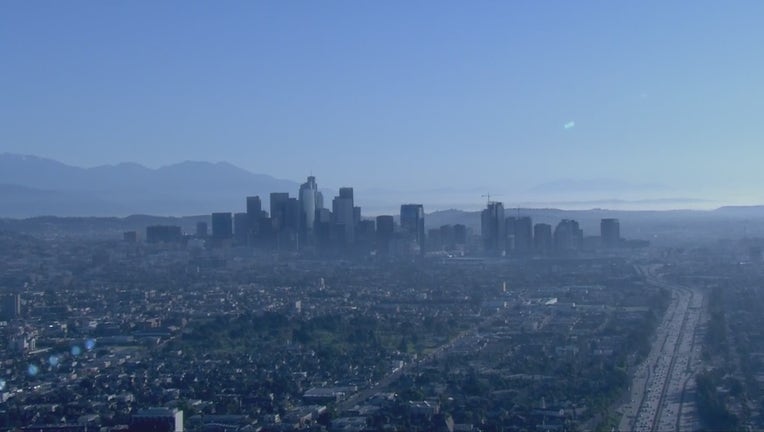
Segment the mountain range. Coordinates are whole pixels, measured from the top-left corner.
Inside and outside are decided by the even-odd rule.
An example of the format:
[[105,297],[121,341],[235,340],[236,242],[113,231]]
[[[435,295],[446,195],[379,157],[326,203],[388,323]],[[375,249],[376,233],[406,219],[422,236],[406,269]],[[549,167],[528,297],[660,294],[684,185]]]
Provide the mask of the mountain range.
[[[161,216],[207,215],[215,211],[245,211],[245,196],[260,195],[266,210],[270,192],[288,192],[294,196],[299,188],[298,182],[250,172],[226,162],[200,162],[188,161],[152,169],[132,162],[86,168],[76,167],[42,157],[3,153],[0,157],[0,218],[27,218],[41,216],[80,217],[121,217],[138,214]],[[480,189],[445,189],[394,191],[369,189],[356,191],[357,198],[370,213],[397,213],[397,208],[403,201],[424,202],[429,212],[428,225],[437,226],[441,223],[464,223],[470,226],[479,226],[479,211],[458,211],[432,212],[433,208],[447,209],[454,207],[472,210],[480,209]],[[577,217],[597,223],[598,217],[641,218],[654,216],[652,212],[592,210],[580,214],[575,210],[558,210],[550,207],[589,209],[593,207],[623,208],[627,205],[658,206],[692,204],[700,200],[687,199],[620,201],[604,200],[515,203],[524,207],[522,214],[535,215],[534,220],[551,222],[561,217]],[[534,189],[539,198],[550,192],[564,191],[575,197],[571,185],[583,190],[604,189],[617,196],[634,189],[662,189],[658,184],[631,184],[600,180],[579,181],[571,180],[543,184]],[[683,217],[703,214],[707,216],[756,219],[764,217],[764,207],[755,206],[721,207],[714,212],[682,213]],[[325,202],[330,205],[332,191],[324,190]],[[673,212],[661,212],[661,219],[672,218]],[[455,202],[468,202],[472,205],[459,205]]]
[[299,183],[262,174],[255,174],[225,162],[213,163],[188,161],[152,169],[132,162],[86,168],[75,167],[53,160],[39,157],[5,153],[0,155],[0,217],[27,217],[45,215],[68,216],[123,216],[140,213],[160,215],[177,215],[206,214],[217,210],[222,211],[243,210],[246,195],[267,197],[270,192],[296,192]]

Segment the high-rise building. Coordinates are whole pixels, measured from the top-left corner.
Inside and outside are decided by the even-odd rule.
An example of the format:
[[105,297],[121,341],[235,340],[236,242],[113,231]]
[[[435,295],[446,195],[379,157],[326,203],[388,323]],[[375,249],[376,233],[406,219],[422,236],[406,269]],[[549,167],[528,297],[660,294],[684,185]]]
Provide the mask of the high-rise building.
[[319,194],[317,184],[314,176],[309,176],[306,182],[301,185],[299,191],[300,213],[300,218],[301,234],[306,240],[312,237],[315,223],[316,211],[318,208],[318,196]]
[[422,204],[403,204],[400,208],[400,224],[402,233],[409,238],[415,241],[419,247],[421,253],[424,253],[425,237],[424,211]]
[[318,211],[322,209],[324,209],[324,199],[323,194],[321,191],[317,191],[316,194],[316,210]]
[[274,226],[279,231],[283,225],[286,215],[286,204],[289,199],[289,194],[284,192],[274,192],[270,194],[270,216]]
[[219,212],[215,213],[212,213],[212,237],[216,240],[227,240],[232,238],[233,234],[233,227],[232,214],[228,212]]
[[239,245],[246,245],[249,243],[249,239],[252,227],[250,223],[250,217],[248,213],[243,213],[235,213],[233,221],[234,223],[234,238],[235,242]]
[[381,215],[376,217],[376,249],[378,253],[385,254],[389,253],[389,245],[394,235],[394,217],[391,215]]
[[620,234],[620,224],[618,219],[612,218],[605,218],[601,220],[600,227],[601,238],[603,247],[614,248],[619,246],[621,241]]
[[339,190],[339,197],[341,198],[350,199],[352,202],[354,199],[354,192],[352,187],[341,187]]
[[514,231],[514,249],[515,253],[522,255],[531,253],[533,248],[533,226],[532,219],[527,216],[515,218]]
[[375,220],[362,220],[358,223],[355,237],[356,243],[356,250],[360,251],[364,253],[368,253],[374,248],[376,233]]
[[340,243],[347,244],[353,243],[355,230],[354,217],[354,210],[352,192],[352,188],[340,188],[340,195],[334,198],[332,202],[332,212],[338,237]]
[[254,243],[261,233],[266,215],[262,208],[262,202],[259,196],[248,196],[246,199],[246,209],[248,228],[247,236],[247,244],[253,245]]
[[296,198],[289,198],[285,203],[284,221],[282,227],[287,230],[293,231],[295,233],[299,232],[300,226],[300,201]]
[[505,250],[505,221],[503,204],[499,202],[488,202],[487,208],[482,211],[481,216],[481,234],[485,251],[492,254],[502,254]]
[[572,252],[581,249],[583,242],[583,232],[580,228],[578,222],[574,220],[564,219],[559,222],[554,231],[554,246],[556,251],[560,253]]
[[255,220],[261,216],[262,208],[262,204],[261,200],[259,196],[247,196],[246,199],[246,212],[252,220]]
[[552,238],[552,227],[550,224],[538,223],[534,227],[534,248],[536,252],[542,255],[548,255],[552,250],[553,241]]

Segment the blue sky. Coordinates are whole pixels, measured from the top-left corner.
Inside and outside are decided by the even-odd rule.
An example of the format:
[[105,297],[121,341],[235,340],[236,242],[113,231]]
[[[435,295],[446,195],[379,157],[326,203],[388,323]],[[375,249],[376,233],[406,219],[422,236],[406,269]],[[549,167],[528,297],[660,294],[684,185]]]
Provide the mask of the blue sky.
[[84,167],[132,160],[153,167],[185,160],[228,161],[252,171],[300,181],[312,171],[323,188],[350,184],[361,189],[420,190],[451,187],[468,195],[484,189],[516,201],[534,201],[533,186],[562,179],[604,179],[651,187],[577,194],[566,192],[556,199],[641,199],[680,197],[743,203],[764,202],[757,190],[764,181],[764,55],[764,1],[623,2],[567,1],[448,1],[124,2],[2,2],[0,15],[0,151],[41,155]]

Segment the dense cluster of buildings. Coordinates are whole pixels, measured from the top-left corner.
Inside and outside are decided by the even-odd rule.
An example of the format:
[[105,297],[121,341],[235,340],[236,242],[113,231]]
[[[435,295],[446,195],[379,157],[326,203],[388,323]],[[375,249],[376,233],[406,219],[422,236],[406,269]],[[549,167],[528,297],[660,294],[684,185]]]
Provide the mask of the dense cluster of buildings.
[[[502,203],[489,201],[486,208],[481,212],[481,235],[484,251],[489,254],[525,256],[534,255],[564,255],[577,252],[584,247],[584,234],[577,221],[570,219],[562,219],[553,230],[552,225],[545,223],[538,223],[534,224],[529,216],[505,216],[505,210]],[[606,218],[600,221],[600,236],[596,238],[596,247],[609,248],[617,248],[623,245],[620,233],[620,224],[618,219]]]
[[[198,249],[171,245],[68,238],[44,241],[19,235],[4,243],[0,232],[0,261],[5,266],[0,279],[0,355],[4,360],[0,381],[0,430],[88,432],[174,431],[273,431],[492,430],[493,425],[519,425],[528,430],[536,424],[583,424],[593,416],[595,391],[579,383],[598,379],[610,389],[612,370],[581,366],[574,392],[565,391],[567,370],[561,367],[570,361],[618,364],[624,357],[603,358],[601,352],[631,353],[634,349],[628,330],[642,328],[650,304],[629,263],[618,257],[577,260],[534,260],[518,267],[497,259],[421,259],[391,264],[256,254],[247,248]],[[415,227],[421,222],[421,206],[404,208],[404,225]],[[507,391],[516,392],[517,403],[507,404]],[[605,325],[617,315],[619,328]],[[537,372],[541,360],[545,362],[543,377]]]
[[[424,253],[425,249],[424,209],[422,204],[402,204],[397,224],[394,215],[381,215],[374,218],[362,218],[361,207],[355,204],[353,187],[342,187],[332,200],[330,208],[325,205],[323,193],[319,191],[315,178],[311,175],[300,187],[297,197],[292,197],[286,192],[272,192],[269,197],[269,211],[264,210],[260,196],[246,197],[246,212],[217,212],[211,214],[211,227],[205,222],[198,223],[194,238],[205,240],[211,247],[246,246],[283,251],[343,251],[372,250],[381,255],[393,253],[408,254]],[[179,226],[149,226],[146,231],[146,240],[150,243],[175,242],[183,239]],[[452,247],[466,242],[466,227],[461,225],[443,227],[441,236],[446,244]],[[135,240],[135,233],[126,233],[126,240]]]
[[[530,256],[565,255],[582,249],[584,242],[583,232],[576,220],[561,220],[554,229],[549,223],[534,223],[529,216],[505,216],[503,203],[489,201],[481,217],[481,241],[472,247],[468,228],[463,224],[446,225],[426,230],[423,204],[402,204],[398,215],[380,215],[373,218],[362,217],[361,207],[356,205],[353,188],[343,186],[331,202],[331,207],[325,205],[323,193],[319,190],[315,178],[311,175],[300,187],[296,198],[285,192],[270,193],[268,212],[263,207],[263,202],[259,196],[246,197],[246,212],[212,212],[209,226],[207,222],[198,222],[194,236],[189,237],[210,247],[246,246],[267,250],[294,252],[373,253],[380,256],[410,256],[427,252],[468,250],[493,255]],[[146,240],[150,243],[166,243],[179,242],[184,239],[180,227],[159,225],[146,228]],[[622,245],[618,219],[602,219],[598,247],[614,248]],[[137,238],[135,233],[126,233],[125,239],[133,241]]]

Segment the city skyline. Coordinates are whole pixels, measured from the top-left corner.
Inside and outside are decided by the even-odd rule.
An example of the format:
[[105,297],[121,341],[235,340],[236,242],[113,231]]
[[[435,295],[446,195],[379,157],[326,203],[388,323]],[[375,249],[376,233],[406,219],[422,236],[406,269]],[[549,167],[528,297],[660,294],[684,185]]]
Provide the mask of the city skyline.
[[[248,170],[295,179],[320,171],[326,185],[354,184],[358,189],[433,190],[447,183],[499,194],[499,184],[521,191],[567,179],[578,183],[601,178],[630,185],[629,192],[610,197],[596,191],[566,193],[569,200],[657,200],[677,197],[731,204],[760,204],[757,185],[764,181],[757,164],[764,156],[758,144],[761,89],[757,77],[764,75],[764,64],[756,52],[764,34],[757,22],[764,6],[757,2],[716,3],[703,1],[688,5],[651,2],[629,5],[588,2],[531,4],[485,4],[476,8],[457,3],[378,3],[373,5],[336,2],[321,4],[231,3],[225,8],[200,3],[130,4],[120,5],[84,2],[56,5],[9,3],[0,21],[4,43],[4,103],[0,108],[0,146],[6,151],[51,157],[80,167],[134,161],[154,168],[183,160],[232,161]],[[462,201],[455,192],[449,200]]]

